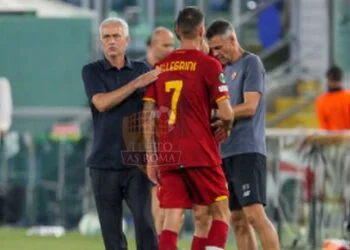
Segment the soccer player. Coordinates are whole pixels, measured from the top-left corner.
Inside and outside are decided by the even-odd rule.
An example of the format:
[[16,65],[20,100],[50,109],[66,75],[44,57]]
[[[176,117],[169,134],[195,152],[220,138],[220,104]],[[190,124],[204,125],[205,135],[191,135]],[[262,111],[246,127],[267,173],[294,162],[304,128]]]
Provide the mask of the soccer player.
[[[206,243],[206,250],[217,250],[224,249],[226,243],[228,231],[228,192],[224,175],[221,166],[221,161],[217,144],[211,130],[210,117],[211,110],[214,106],[218,107],[220,117],[228,131],[233,119],[233,113],[228,100],[228,92],[221,66],[219,62],[200,51],[205,32],[203,15],[199,9],[192,7],[186,7],[180,12],[176,21],[176,32],[180,39],[180,49],[174,51],[156,65],[163,70],[156,82],[147,89],[144,98],[144,134],[147,156],[147,172],[150,179],[155,183],[160,183],[160,206],[164,208],[165,216],[164,227],[160,237],[159,250],[175,250],[184,210],[192,208],[194,204],[211,206],[213,219]],[[155,150],[153,142],[154,138],[154,118],[151,114],[155,107],[157,109],[159,138],[159,144]],[[155,151],[158,159],[154,157]],[[158,165],[160,174],[158,177],[158,169]]]
[[229,138],[220,145],[223,166],[230,192],[231,223],[236,237],[238,249],[256,250],[257,246],[253,226],[259,235],[264,250],[276,250],[280,249],[277,233],[264,211],[264,206],[266,202],[266,156],[265,133],[265,70],[263,64],[257,56],[242,49],[238,42],[233,26],[228,21],[218,20],[209,26],[206,35],[212,54],[218,58],[224,66],[225,76],[230,93],[231,103],[235,116],[235,123],[231,131]]
[[[173,33],[168,29],[164,27],[157,27],[152,33],[151,37],[147,41],[147,55],[139,60],[143,61],[151,68],[153,68],[155,64],[166,56],[174,50],[175,42]],[[204,249],[207,236],[210,227],[211,221],[211,217],[208,212],[208,208],[204,206],[197,205],[192,208],[193,212],[194,228],[194,233],[195,237],[192,243],[192,248],[196,250]],[[164,218],[164,211],[160,208],[158,199],[157,194],[159,190],[159,185],[152,187],[152,214],[154,219],[156,230],[159,236],[163,228]],[[207,42],[203,38],[201,45],[200,50],[204,53],[208,54],[209,50]]]

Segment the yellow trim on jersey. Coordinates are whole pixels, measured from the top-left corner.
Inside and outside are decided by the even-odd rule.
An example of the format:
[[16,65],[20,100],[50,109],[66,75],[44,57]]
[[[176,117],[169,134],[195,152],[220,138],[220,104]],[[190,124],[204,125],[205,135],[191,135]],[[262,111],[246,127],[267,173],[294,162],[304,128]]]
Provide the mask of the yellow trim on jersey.
[[229,197],[225,195],[221,195],[223,196],[219,196],[214,200],[216,201],[220,201],[225,200]]
[[216,101],[217,103],[223,100],[228,99],[228,96],[226,95],[224,96],[222,96],[216,99]]
[[144,97],[143,100],[144,101],[154,102],[155,104],[156,100],[155,99],[148,97]]

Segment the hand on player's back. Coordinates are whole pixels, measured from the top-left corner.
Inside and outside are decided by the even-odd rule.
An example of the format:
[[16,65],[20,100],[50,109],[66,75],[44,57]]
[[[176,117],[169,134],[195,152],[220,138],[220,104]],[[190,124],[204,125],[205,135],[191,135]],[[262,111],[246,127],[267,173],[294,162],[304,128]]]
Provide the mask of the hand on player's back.
[[160,67],[156,67],[156,68],[148,72],[143,74],[136,79],[136,84],[137,88],[142,88],[147,86],[157,80],[159,75],[162,71]]

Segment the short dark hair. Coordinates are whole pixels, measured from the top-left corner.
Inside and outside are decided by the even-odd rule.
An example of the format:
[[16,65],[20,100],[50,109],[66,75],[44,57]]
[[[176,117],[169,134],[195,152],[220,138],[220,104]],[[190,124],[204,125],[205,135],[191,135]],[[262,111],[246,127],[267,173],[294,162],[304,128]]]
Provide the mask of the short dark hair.
[[326,74],[328,80],[331,81],[337,82],[341,82],[343,78],[343,72],[341,68],[337,66],[333,65],[335,66],[331,66],[328,70]]
[[229,31],[233,33],[234,33],[234,29],[232,25],[229,21],[225,20],[216,20],[211,24],[207,30],[206,35],[206,37],[208,40],[218,35],[223,35],[227,33]]
[[189,6],[190,7],[186,7],[182,10],[179,13],[175,23],[178,28],[179,32],[184,38],[189,39],[193,39],[196,37],[196,33],[197,29],[203,21],[204,20],[204,16],[202,12],[197,7]]

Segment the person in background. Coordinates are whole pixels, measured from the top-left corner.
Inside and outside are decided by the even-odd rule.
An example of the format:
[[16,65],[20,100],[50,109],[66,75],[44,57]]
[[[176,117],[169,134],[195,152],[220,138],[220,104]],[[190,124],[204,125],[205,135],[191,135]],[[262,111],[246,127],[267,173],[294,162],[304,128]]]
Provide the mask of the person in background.
[[174,50],[175,46],[175,41],[174,34],[168,29],[164,27],[159,27],[155,28],[151,35],[149,39],[147,39],[147,52],[144,58],[139,59],[144,62],[151,68],[159,61],[161,60],[171,52]]
[[343,79],[343,72],[341,68],[337,66],[333,66],[328,69],[326,74],[327,80],[327,92],[323,94],[316,99],[316,108],[317,116],[320,128],[326,130],[346,130],[350,129],[350,91],[344,88],[342,83]]

